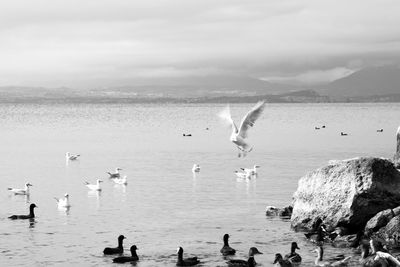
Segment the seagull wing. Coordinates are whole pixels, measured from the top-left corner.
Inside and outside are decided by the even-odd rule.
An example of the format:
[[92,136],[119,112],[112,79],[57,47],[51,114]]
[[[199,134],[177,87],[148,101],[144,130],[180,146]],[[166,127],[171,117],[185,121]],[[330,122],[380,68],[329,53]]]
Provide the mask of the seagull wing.
[[242,138],[246,138],[247,136],[247,132],[249,128],[254,126],[255,122],[260,116],[263,111],[265,106],[265,102],[264,101],[260,101],[244,116],[241,122],[239,129],[239,134]]
[[222,119],[228,124],[232,127],[232,131],[235,133],[239,132],[234,122],[231,117],[230,109],[229,104],[227,107],[218,114],[218,116]]

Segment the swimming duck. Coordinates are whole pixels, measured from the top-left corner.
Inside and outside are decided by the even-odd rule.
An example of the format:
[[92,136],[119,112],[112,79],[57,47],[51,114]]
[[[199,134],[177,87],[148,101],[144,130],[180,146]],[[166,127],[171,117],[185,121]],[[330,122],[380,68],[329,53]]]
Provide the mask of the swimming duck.
[[118,238],[118,247],[114,248],[106,247],[103,251],[103,253],[107,255],[118,254],[122,254],[123,252],[123,239],[125,239],[126,238],[122,235],[121,234]]
[[68,152],[66,152],[66,158],[67,160],[71,160],[72,161],[77,160],[80,155],[79,154],[77,155],[72,155]]
[[67,208],[71,206],[69,200],[69,195],[67,192],[64,196],[64,199],[59,199],[55,197],[54,197],[57,202],[58,207],[61,208]]
[[8,218],[13,220],[18,219],[33,219],[35,216],[34,212],[34,208],[38,207],[36,205],[32,203],[29,208],[30,212],[28,215],[13,215],[8,217]]
[[245,140],[248,135],[247,133],[249,129],[255,125],[255,121],[259,118],[263,111],[265,106],[265,102],[260,100],[242,119],[239,128],[237,128],[231,116],[229,106],[219,114],[220,118],[224,119],[232,128],[232,132],[230,137],[230,141],[236,145],[238,149],[238,157],[244,156],[253,149]]
[[30,194],[29,187],[33,185],[29,183],[25,183],[25,185],[24,189],[11,188],[7,188],[8,190],[12,192],[16,195],[28,195]]
[[191,137],[193,135],[191,134],[187,134],[183,133],[183,136],[186,137]]
[[259,252],[257,248],[255,247],[251,247],[249,250],[249,257],[247,261],[245,260],[237,259],[229,260],[228,262],[228,266],[233,267],[254,267],[256,264],[256,262],[254,258],[254,255],[259,254],[264,254],[260,252]]
[[131,262],[138,261],[139,259],[139,258],[136,252],[136,251],[138,248],[134,245],[130,247],[131,255],[130,257],[124,256],[118,257],[113,259],[113,262],[116,263],[120,263]]
[[176,264],[178,266],[192,266],[196,265],[200,262],[197,257],[194,257],[183,259],[183,248],[181,247],[177,248],[178,260]]
[[86,181],[85,184],[90,190],[100,191],[102,190],[100,186],[100,183],[104,181],[97,179],[96,182],[96,184],[90,184],[90,183]]
[[320,127],[315,127],[315,130],[320,130]]
[[377,132],[383,132],[383,129],[378,129]]
[[305,234],[306,238],[310,240],[312,242],[314,242],[318,244],[322,242],[324,242],[325,238],[326,235],[328,234],[325,228],[325,225],[321,223],[317,226],[317,230],[312,232],[308,233]]
[[275,259],[273,263],[282,267],[291,267],[293,266],[291,261],[287,259],[283,259],[282,255],[278,253],[275,255]]
[[114,183],[119,184],[125,185],[129,184],[127,182],[127,176],[123,176],[122,178],[114,178],[113,181]]
[[296,249],[300,249],[297,244],[296,242],[292,242],[291,247],[291,252],[289,254],[285,255],[285,260],[288,260],[293,263],[300,263],[302,260],[301,256],[297,253],[295,251]]
[[120,175],[119,171],[123,169],[120,168],[116,168],[115,171],[115,173],[106,172],[109,174],[109,178],[111,179],[115,178],[119,178],[120,176]]
[[241,170],[248,174],[254,176],[252,175],[257,176],[257,169],[261,167],[258,165],[254,165],[253,168],[241,168]]
[[192,168],[192,172],[195,173],[201,172],[200,171],[200,165],[198,164],[194,164]]
[[315,260],[315,265],[318,266],[324,267],[337,266],[347,266],[348,264],[348,262],[351,258],[351,256],[344,258],[344,259],[332,262],[323,261],[323,247],[319,245],[315,251],[317,252],[317,256]]
[[341,136],[347,136],[349,134],[342,132],[341,131]]
[[223,240],[224,244],[220,251],[224,256],[230,255],[234,255],[236,252],[236,250],[230,247],[228,242],[229,236],[230,238],[229,234],[225,234],[223,237]]

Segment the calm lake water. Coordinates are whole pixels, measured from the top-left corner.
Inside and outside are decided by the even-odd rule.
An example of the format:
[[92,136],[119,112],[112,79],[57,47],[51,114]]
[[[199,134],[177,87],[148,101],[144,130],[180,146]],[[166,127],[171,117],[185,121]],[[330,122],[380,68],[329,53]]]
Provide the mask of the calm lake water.
[[[298,242],[305,266],[312,266],[315,257],[313,244],[306,241],[302,233],[293,232],[288,221],[265,217],[266,205],[284,206],[290,204],[299,178],[308,172],[324,165],[331,159],[341,159],[364,156],[392,157],[395,149],[395,133],[400,123],[400,104],[267,104],[264,114],[250,132],[249,140],[255,148],[246,158],[238,158],[236,148],[229,141],[230,129],[225,127],[216,115],[226,105],[210,104],[187,105],[183,104],[125,105],[82,104],[72,105],[0,104],[0,158],[1,168],[0,191],[0,266],[111,266],[113,257],[101,254],[105,246],[116,246],[118,234],[126,235],[125,250],[129,255],[129,247],[136,243],[140,260],[136,266],[174,266],[176,262],[176,247],[181,246],[185,249],[184,256],[197,255],[205,266],[226,266],[226,261],[219,253],[224,233],[229,233],[231,246],[238,250],[235,258],[245,258],[250,247],[255,246],[265,254],[255,257],[260,266],[272,266],[275,253],[288,254],[292,240]],[[260,164],[259,177],[248,182],[237,181],[233,171],[243,167],[249,167]],[[6,218],[13,214],[27,214],[29,202],[37,205],[35,222],[12,221]],[[107,177],[106,171],[112,171],[117,167],[123,168],[122,174],[128,176],[128,186],[115,185]],[[23,187],[25,181],[32,184],[30,199],[7,192],[6,187]],[[232,115],[236,123],[251,108],[252,104],[231,104]],[[72,206],[68,213],[58,209],[54,197],[62,197],[65,192],[69,193]],[[99,194],[88,192],[83,181],[93,182],[98,178],[103,179],[103,191]],[[82,155],[79,161],[66,163],[64,155],[66,151]],[[326,256],[353,252],[329,247],[324,248]],[[194,178],[191,169],[194,163],[200,164],[201,172]],[[314,130],[315,126],[327,125],[325,129]],[[182,133],[191,133],[193,137],[183,137]],[[341,131],[348,133],[346,137],[339,136]],[[385,129],[381,134],[375,131],[381,128]]]

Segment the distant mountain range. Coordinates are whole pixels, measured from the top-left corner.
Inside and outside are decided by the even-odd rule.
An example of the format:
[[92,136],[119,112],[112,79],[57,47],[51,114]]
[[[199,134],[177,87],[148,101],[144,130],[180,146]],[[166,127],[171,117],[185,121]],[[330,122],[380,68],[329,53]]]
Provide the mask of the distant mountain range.
[[276,84],[251,77],[235,76],[217,76],[174,78],[152,79],[141,80],[126,86],[80,90],[63,87],[57,88],[27,87],[0,87],[0,102],[105,102],[109,103],[118,102],[134,103],[141,102],[253,102],[263,98],[270,102],[400,102],[400,68],[393,66],[385,66],[362,69],[344,78],[339,79],[328,84],[304,87],[280,84]]

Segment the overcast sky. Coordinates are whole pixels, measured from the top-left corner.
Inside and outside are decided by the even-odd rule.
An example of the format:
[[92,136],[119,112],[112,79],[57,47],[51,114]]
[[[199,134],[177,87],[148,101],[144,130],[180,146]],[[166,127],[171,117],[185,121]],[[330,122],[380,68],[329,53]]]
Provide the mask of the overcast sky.
[[80,88],[119,85],[141,78],[174,77],[221,74],[243,75],[283,82],[287,81],[309,83],[327,81],[344,76],[362,67],[389,64],[398,64],[400,59],[400,0],[317,0],[313,1],[295,0],[156,0],[5,0],[0,2],[0,85],[67,86]]

